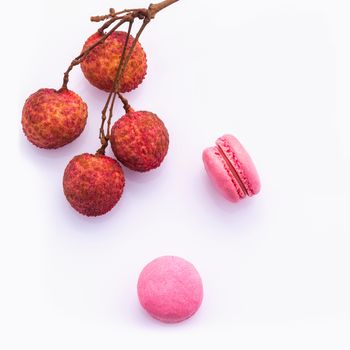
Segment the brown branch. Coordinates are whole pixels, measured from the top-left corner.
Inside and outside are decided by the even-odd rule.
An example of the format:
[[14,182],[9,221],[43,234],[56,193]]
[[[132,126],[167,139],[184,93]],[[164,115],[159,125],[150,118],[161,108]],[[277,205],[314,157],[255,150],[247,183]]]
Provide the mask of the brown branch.
[[113,95],[112,103],[111,104],[109,116],[107,124],[107,138],[108,142],[110,140],[111,128],[111,123],[113,115],[113,110],[117,94],[117,92],[114,92]]
[[[118,92],[121,79],[122,79],[125,69],[129,61],[140,36],[147,25],[151,19],[145,18],[142,25],[137,33],[128,53],[126,57],[126,52],[127,48],[133,23],[134,22],[130,20],[127,35],[123,48],[121,57],[113,84],[113,91],[109,95],[107,102],[103,111],[102,112],[102,120],[100,130],[100,136],[101,146],[96,153],[101,154],[105,154],[105,149],[107,148],[110,137],[110,128],[113,115],[113,109],[115,101],[115,98]],[[107,124],[107,136],[104,131],[104,127],[106,119],[106,113],[110,100],[112,96],[113,96],[108,119]]]
[[[105,154],[105,149],[107,148],[110,137],[111,122],[113,115],[113,110],[117,93],[116,91],[119,87],[119,83],[122,77],[121,72],[121,68],[125,58],[126,52],[127,47],[129,42],[131,31],[133,24],[133,19],[129,21],[128,30],[121,57],[117,70],[113,84],[113,91],[109,93],[109,96],[106,104],[102,112],[102,117],[100,129],[100,136],[101,146],[96,153],[101,154]],[[107,135],[104,130],[106,118],[106,114],[111,98],[112,96],[112,102],[109,111],[109,115],[107,123]]]
[[[96,154],[99,154],[104,155],[110,138],[110,127],[113,114],[113,111],[116,97],[117,93],[115,92],[110,92],[106,103],[104,108],[102,112],[102,120],[100,128],[100,138],[101,144],[100,148],[96,151]],[[105,134],[104,129],[105,122],[107,118],[106,117],[106,113],[112,97],[112,101],[109,110],[109,115],[107,125],[107,131],[108,129],[107,135]]]
[[119,89],[120,82],[122,78],[123,74],[121,68],[124,61],[127,62],[125,58],[126,54],[127,47],[130,39],[132,27],[133,25],[133,21],[132,19],[129,23],[126,40],[125,41],[120,61],[113,84],[113,92],[114,90],[113,98],[110,110],[110,112],[107,124],[107,140],[111,139],[110,138],[111,125],[111,121],[113,116],[113,109],[117,93]]
[[121,19],[124,17],[122,16],[117,16],[106,15],[102,16],[94,16],[89,19],[93,22],[101,22],[106,20],[109,19],[113,18],[114,20]]
[[[120,13],[127,12],[122,18],[125,16],[129,16],[131,20],[137,18],[142,19],[146,17],[148,13],[148,10],[146,9],[136,9],[134,10],[125,10],[120,12]],[[111,16],[111,19],[104,23],[98,30],[99,33],[104,34],[104,30],[106,29],[121,17]],[[128,12],[126,11],[130,11],[132,12]]]
[[114,89],[112,105],[111,104],[110,113],[107,124],[107,134],[104,138],[105,142],[102,145],[98,152],[104,154],[105,149],[107,148],[110,136],[110,130],[111,122],[113,115],[113,110],[116,94],[119,93],[119,88],[120,82],[122,78],[126,67],[129,61],[140,36],[147,25],[151,20],[146,17],[144,20],[142,25],[137,33],[128,53],[125,59],[127,45],[130,35],[132,24],[130,21],[127,37],[124,44],[122,56],[120,61],[118,67],[115,79],[113,83],[113,91]]
[[100,150],[99,148],[96,153],[96,154],[100,154],[104,155],[105,154],[105,150],[108,145],[108,141],[106,138],[104,131],[104,126],[106,119],[106,115],[109,104],[112,96],[112,92],[110,93],[109,94],[107,100],[104,107],[102,111],[102,115],[101,119],[102,119],[100,128],[99,133],[99,137],[101,144]]
[[123,107],[126,113],[127,113],[133,110],[128,101],[119,91],[118,94],[117,92],[119,98],[123,104]]
[[[126,59],[125,59],[127,47],[128,45],[134,20],[131,20],[129,23],[126,40],[125,41],[120,61],[117,70],[115,78],[113,84],[113,90],[116,91],[119,89],[120,80],[124,73],[123,69],[122,71],[122,66],[124,61],[124,59],[127,64],[130,59],[129,54]],[[130,49],[129,53],[133,51],[133,43]]]
[[[130,49],[128,53],[128,55],[123,63],[123,65],[120,76],[123,76],[127,65],[129,61],[137,43],[142,33],[145,28],[149,23],[151,19],[147,17],[145,19],[144,17],[143,23],[135,37],[135,38]],[[115,88],[119,89],[119,86],[118,86]],[[119,82],[117,83],[119,84]]]
[[171,5],[180,0],[165,0],[161,2],[156,4],[150,4],[149,8],[148,9],[150,18],[153,19],[158,12]]
[[108,19],[115,18],[126,13],[137,12],[135,11],[145,10],[143,9],[127,9],[117,12],[112,8],[111,7],[110,12],[108,15],[97,16],[93,16],[89,19],[93,22],[99,22],[104,21]]
[[120,18],[118,17],[114,17],[112,18],[108,21],[103,24],[102,27],[99,28],[98,31],[100,34],[103,34],[105,29],[106,29],[116,21]]

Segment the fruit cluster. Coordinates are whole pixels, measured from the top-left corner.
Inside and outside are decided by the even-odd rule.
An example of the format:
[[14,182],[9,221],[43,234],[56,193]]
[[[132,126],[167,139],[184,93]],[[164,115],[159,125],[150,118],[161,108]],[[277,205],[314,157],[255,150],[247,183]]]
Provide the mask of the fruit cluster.
[[[41,89],[29,96],[24,105],[22,115],[22,125],[24,133],[30,142],[39,148],[56,149],[74,141],[84,130],[88,114],[87,105],[78,94],[68,89],[69,75],[74,66],[80,65],[85,78],[95,87],[109,93],[102,114],[100,133],[101,147],[93,154],[85,153],[74,157],[69,163],[64,171],[63,184],[64,193],[71,206],[80,213],[87,216],[97,216],[105,214],[113,208],[122,196],[125,180],[122,168],[118,162],[135,171],[145,172],[159,167],[167,153],[169,144],[169,135],[164,123],[154,113],[146,111],[134,111],[122,93],[134,90],[142,83],[147,71],[147,61],[145,52],[139,42],[139,38],[144,29],[159,11],[178,0],[165,0],[159,4],[152,4],[146,9],[134,9],[117,12],[111,8],[108,15],[90,18],[95,22],[104,22],[103,26],[85,42],[81,54],[73,60],[64,75],[63,83],[61,89]],[[114,106],[118,97],[123,104],[126,113],[111,126]],[[134,39],[130,32],[136,19],[143,21]],[[105,150],[110,142],[116,159],[105,156]],[[127,32],[117,30],[124,24],[128,24]]]

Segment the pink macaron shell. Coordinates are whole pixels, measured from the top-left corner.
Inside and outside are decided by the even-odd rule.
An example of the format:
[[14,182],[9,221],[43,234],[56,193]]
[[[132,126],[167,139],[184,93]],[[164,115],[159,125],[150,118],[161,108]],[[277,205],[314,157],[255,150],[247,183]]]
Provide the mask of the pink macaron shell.
[[223,158],[217,147],[211,147],[204,150],[203,155],[203,160],[206,171],[218,190],[223,194],[225,198],[232,202],[237,202],[245,197],[245,193],[240,187],[237,181],[231,172],[227,164]]
[[240,142],[232,135],[224,135],[216,141],[217,146],[221,148],[225,155],[230,161],[230,162],[238,174],[245,187],[249,197],[259,193],[261,186],[260,179],[254,164],[250,156]]
[[139,277],[137,288],[139,301],[142,306],[150,315],[159,320],[166,323],[175,323],[183,321],[192,316],[198,309],[202,303],[203,295],[203,288],[201,279],[199,274],[192,264],[181,258],[173,256],[163,256],[152,261],[143,269]]

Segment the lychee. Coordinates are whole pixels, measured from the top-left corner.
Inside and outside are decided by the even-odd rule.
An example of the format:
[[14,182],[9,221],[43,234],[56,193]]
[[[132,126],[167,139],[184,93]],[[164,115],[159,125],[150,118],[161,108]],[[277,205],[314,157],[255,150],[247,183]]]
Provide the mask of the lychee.
[[126,114],[117,121],[113,126],[110,139],[113,151],[118,160],[130,169],[143,172],[156,168],[161,164],[167,153],[169,144],[169,137],[168,132],[163,122],[153,113],[145,111],[134,112],[131,108]]
[[[81,63],[81,68],[86,78],[91,84],[100,89],[109,92],[113,90],[113,85],[121,58],[125,42],[127,37],[127,33],[120,31],[116,31],[108,37],[105,41],[94,48]],[[147,68],[147,61],[145,52],[139,42],[137,42],[120,82],[119,89],[120,92],[128,92],[136,88],[143,80],[146,74]],[[84,51],[101,39],[103,35],[100,33],[96,33],[87,39],[82,51]],[[126,57],[132,44],[135,39],[130,35],[127,46]]]
[[59,91],[52,89],[40,89],[29,97],[25,102],[22,113],[22,122],[23,130],[29,141],[40,148],[53,149],[66,145],[76,139],[82,132],[85,126],[87,118],[87,106],[79,96],[72,91],[65,89]]
[[72,207],[80,213],[87,216],[97,216],[105,214],[113,208],[119,200],[122,194],[125,182],[124,174],[118,162],[112,158],[102,155],[94,155],[85,153],[75,157],[70,161],[65,170],[63,180],[63,186],[65,195]]

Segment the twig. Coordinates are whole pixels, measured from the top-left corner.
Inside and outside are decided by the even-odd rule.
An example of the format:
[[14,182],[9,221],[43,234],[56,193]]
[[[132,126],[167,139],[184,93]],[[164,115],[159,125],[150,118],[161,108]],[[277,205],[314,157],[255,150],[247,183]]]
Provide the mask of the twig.
[[[148,9],[136,9],[132,10],[127,10],[121,11],[115,14],[125,13],[124,12],[129,16],[134,19],[138,18],[139,19],[144,19],[148,14]],[[117,16],[105,15],[107,16],[97,16],[100,18],[106,17],[110,19],[101,26],[98,30],[99,34],[104,34],[104,30],[106,29],[116,21],[124,17],[125,15],[123,17]],[[92,17],[91,19],[98,19],[93,17]]]
[[[125,60],[124,62],[120,62],[119,67],[122,63],[123,65],[121,72],[121,76],[123,76],[127,65],[130,59],[136,45],[142,33],[145,28],[149,23],[151,19],[147,17],[145,18],[144,19],[142,25],[137,33],[128,53],[128,55]],[[117,89],[119,89],[119,86],[116,86]]]
[[150,4],[148,9],[150,18],[153,19],[158,12],[175,3],[180,0],[166,0],[156,4]]
[[[124,61],[125,60],[126,50],[129,42],[131,30],[133,25],[133,19],[129,21],[128,30],[121,57],[117,70],[113,84],[113,91],[109,93],[109,97],[105,106],[102,112],[101,124],[100,129],[100,136],[101,146],[96,153],[103,154],[105,153],[105,149],[107,148],[110,137],[110,132],[111,122],[113,114],[113,110],[116,97],[117,93],[116,91],[119,87],[120,81],[122,76],[121,72],[121,68]],[[106,113],[111,99],[112,97],[112,102],[109,111],[109,115],[107,123],[107,136],[104,130],[104,127],[106,119]]]
[[101,144],[100,150],[99,148],[96,153],[96,154],[100,154],[104,155],[106,147],[108,146],[108,140],[106,140],[106,137],[104,131],[104,125],[105,123],[107,110],[113,93],[109,93],[107,100],[104,107],[102,111],[102,115],[101,119],[102,119],[101,125],[99,131],[99,137]]
[[[134,20],[133,19],[129,21],[128,31],[127,32],[127,36],[124,44],[122,53],[120,61],[117,70],[114,82],[113,83],[113,90],[115,91],[119,89],[120,81],[124,73],[124,70],[122,70],[124,60],[127,64],[130,59],[131,54],[130,56],[129,54],[125,60],[126,53],[126,50],[128,45]],[[133,43],[128,53],[132,52],[135,46]],[[134,41],[137,41],[136,37]]]
[[93,16],[89,19],[93,22],[99,22],[104,21],[108,19],[117,17],[118,16],[123,14],[140,10],[141,9],[127,9],[117,12],[112,8],[111,7],[110,12],[108,15],[97,16]]

